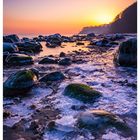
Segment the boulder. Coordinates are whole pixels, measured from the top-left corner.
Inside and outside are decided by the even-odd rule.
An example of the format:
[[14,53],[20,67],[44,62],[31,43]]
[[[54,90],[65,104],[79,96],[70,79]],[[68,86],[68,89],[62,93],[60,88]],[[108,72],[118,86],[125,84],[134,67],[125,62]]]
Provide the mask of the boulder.
[[4,95],[6,95],[11,96],[16,94],[17,95],[25,95],[26,91],[27,91],[34,85],[35,85],[38,79],[38,76],[36,72],[32,69],[28,70],[21,70],[15,73],[8,77],[8,78],[4,83],[3,85],[4,89]]
[[93,33],[91,33],[87,34],[87,36],[88,38],[95,37],[97,36]]
[[9,40],[10,41],[11,39],[11,42],[17,43],[15,42],[20,42],[20,41],[19,37],[15,34],[10,35],[4,36],[4,42],[7,42]]
[[89,102],[96,101],[94,100],[101,96],[101,93],[98,91],[87,85],[79,83],[74,83],[70,84],[66,87],[64,91],[64,95],[80,100],[84,102]]
[[77,124],[79,128],[84,128],[94,131],[106,129],[110,127],[114,127],[118,129],[118,130],[125,131],[130,131],[130,129],[126,124],[119,116],[115,115],[114,114],[104,110],[88,110],[90,111],[86,111],[79,114],[77,118]]
[[57,64],[59,62],[54,58],[50,57],[46,57],[42,59],[39,63],[40,64]]
[[119,65],[121,66],[136,67],[137,65],[137,39],[135,38],[130,38],[132,39],[128,39],[128,40],[121,43],[118,50],[117,51],[114,57],[114,62]]
[[59,65],[71,65],[72,62],[70,58],[64,58],[59,61]]
[[67,55],[63,52],[61,52],[59,56],[60,57],[65,57]]
[[64,74],[61,72],[59,71],[55,71],[57,72],[53,72],[46,75],[39,80],[41,82],[51,82],[55,81],[64,80],[65,78]]
[[20,42],[15,44],[18,46],[18,47],[20,51],[31,52],[35,52],[33,53],[40,52],[42,50],[42,46],[39,42],[33,41],[29,41],[25,42]]
[[5,59],[5,63],[9,65],[13,65],[11,66],[16,65],[14,66],[18,65],[22,65],[33,64],[33,60],[31,56],[23,54],[13,53],[14,54],[9,54]]
[[56,46],[54,45],[59,46],[60,46],[62,42],[62,39],[60,34],[55,34],[53,35],[47,36],[46,41],[47,43],[48,41],[51,45]]
[[76,45],[84,45],[84,43],[82,42],[77,42]]
[[18,52],[19,50],[16,44],[15,46],[13,43],[3,43],[3,52],[10,52],[8,53]]

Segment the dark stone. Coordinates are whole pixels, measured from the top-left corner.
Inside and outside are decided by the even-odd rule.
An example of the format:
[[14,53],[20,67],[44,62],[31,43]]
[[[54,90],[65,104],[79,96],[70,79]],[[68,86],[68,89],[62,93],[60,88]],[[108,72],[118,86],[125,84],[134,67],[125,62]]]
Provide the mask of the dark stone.
[[3,43],[3,52],[10,52],[8,53],[18,52],[19,50],[17,46],[18,45],[15,45],[11,43]]
[[64,80],[65,78],[64,74],[62,72],[58,71],[54,72],[51,73],[46,75],[40,79],[40,82],[44,82],[55,81]]
[[87,34],[88,39],[90,37],[95,37],[97,36],[93,33],[91,33]]
[[77,42],[76,45],[84,45],[84,43],[82,42]]
[[11,42],[20,42],[20,40],[18,36],[14,34],[10,35],[4,36],[5,39],[4,38],[4,43],[5,41],[8,42],[5,40],[10,40],[9,41],[11,40]]
[[63,52],[61,52],[59,56],[61,57],[65,57],[67,55]]
[[64,58],[59,61],[59,65],[71,65],[71,63],[72,63],[70,58]]
[[31,52],[35,52],[33,53],[40,52],[42,50],[42,46],[39,42],[31,41],[29,42],[20,42],[15,44],[18,46],[18,47],[20,51]]
[[137,40],[136,38],[132,38],[128,40],[121,43],[118,50],[117,51],[114,57],[114,59],[115,63],[121,66],[136,67],[137,65]]
[[50,57],[46,57],[42,59],[39,63],[40,64],[57,64],[59,62],[54,58]]

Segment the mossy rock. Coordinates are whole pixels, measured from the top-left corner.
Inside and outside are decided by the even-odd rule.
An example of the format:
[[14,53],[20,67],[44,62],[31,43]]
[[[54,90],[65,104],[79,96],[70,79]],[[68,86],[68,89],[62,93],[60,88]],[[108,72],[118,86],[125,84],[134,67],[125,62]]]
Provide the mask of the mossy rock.
[[132,133],[131,129],[128,126],[125,122],[124,120],[123,120],[118,116],[114,114],[104,110],[91,110],[89,111],[83,112],[78,115],[77,122],[77,126],[80,128],[84,128],[92,131],[103,130],[108,129],[106,128],[114,127],[120,131],[128,133]]
[[88,102],[92,101],[91,102],[95,100],[97,98],[101,96],[101,93],[98,91],[97,91],[91,87],[87,85],[78,83],[73,83],[71,84],[70,84],[66,87],[64,91],[64,95],[66,95],[73,98],[80,100],[84,102]]
[[17,53],[9,55],[6,59],[6,63],[9,65],[24,65],[33,64],[33,60],[32,57],[24,54],[18,54]]
[[6,95],[10,94],[8,95],[11,95],[15,93],[21,93],[26,91],[30,89],[36,82],[38,78],[37,72],[36,74],[33,70],[23,70],[16,72],[17,73],[11,75],[4,83],[3,85],[4,89],[4,94]]

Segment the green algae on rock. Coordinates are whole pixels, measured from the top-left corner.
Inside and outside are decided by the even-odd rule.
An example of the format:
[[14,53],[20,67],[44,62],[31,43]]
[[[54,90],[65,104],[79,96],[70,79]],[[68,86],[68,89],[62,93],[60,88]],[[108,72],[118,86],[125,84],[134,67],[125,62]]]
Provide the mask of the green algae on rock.
[[101,96],[101,93],[98,91],[97,91],[91,87],[87,85],[78,83],[74,83],[70,84],[66,87],[64,91],[64,95],[66,95],[76,99],[80,100],[84,102],[88,102],[92,101]]
[[38,76],[36,72],[33,71],[35,70],[22,70],[18,71],[19,72],[13,74],[5,81],[3,85],[4,87],[4,94],[6,95],[10,94],[8,95],[11,95],[18,92],[19,93],[26,92],[24,91],[28,90],[37,82]]

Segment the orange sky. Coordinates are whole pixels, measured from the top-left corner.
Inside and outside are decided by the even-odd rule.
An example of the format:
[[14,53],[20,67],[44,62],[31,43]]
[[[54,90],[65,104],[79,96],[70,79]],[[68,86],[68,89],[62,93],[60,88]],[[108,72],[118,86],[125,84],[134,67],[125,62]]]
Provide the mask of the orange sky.
[[67,34],[71,34],[78,33],[81,29],[82,27],[87,26],[91,26],[98,25],[111,22],[117,14],[136,1],[137,0],[4,0],[4,34],[16,33],[17,34],[51,34],[56,33]]

